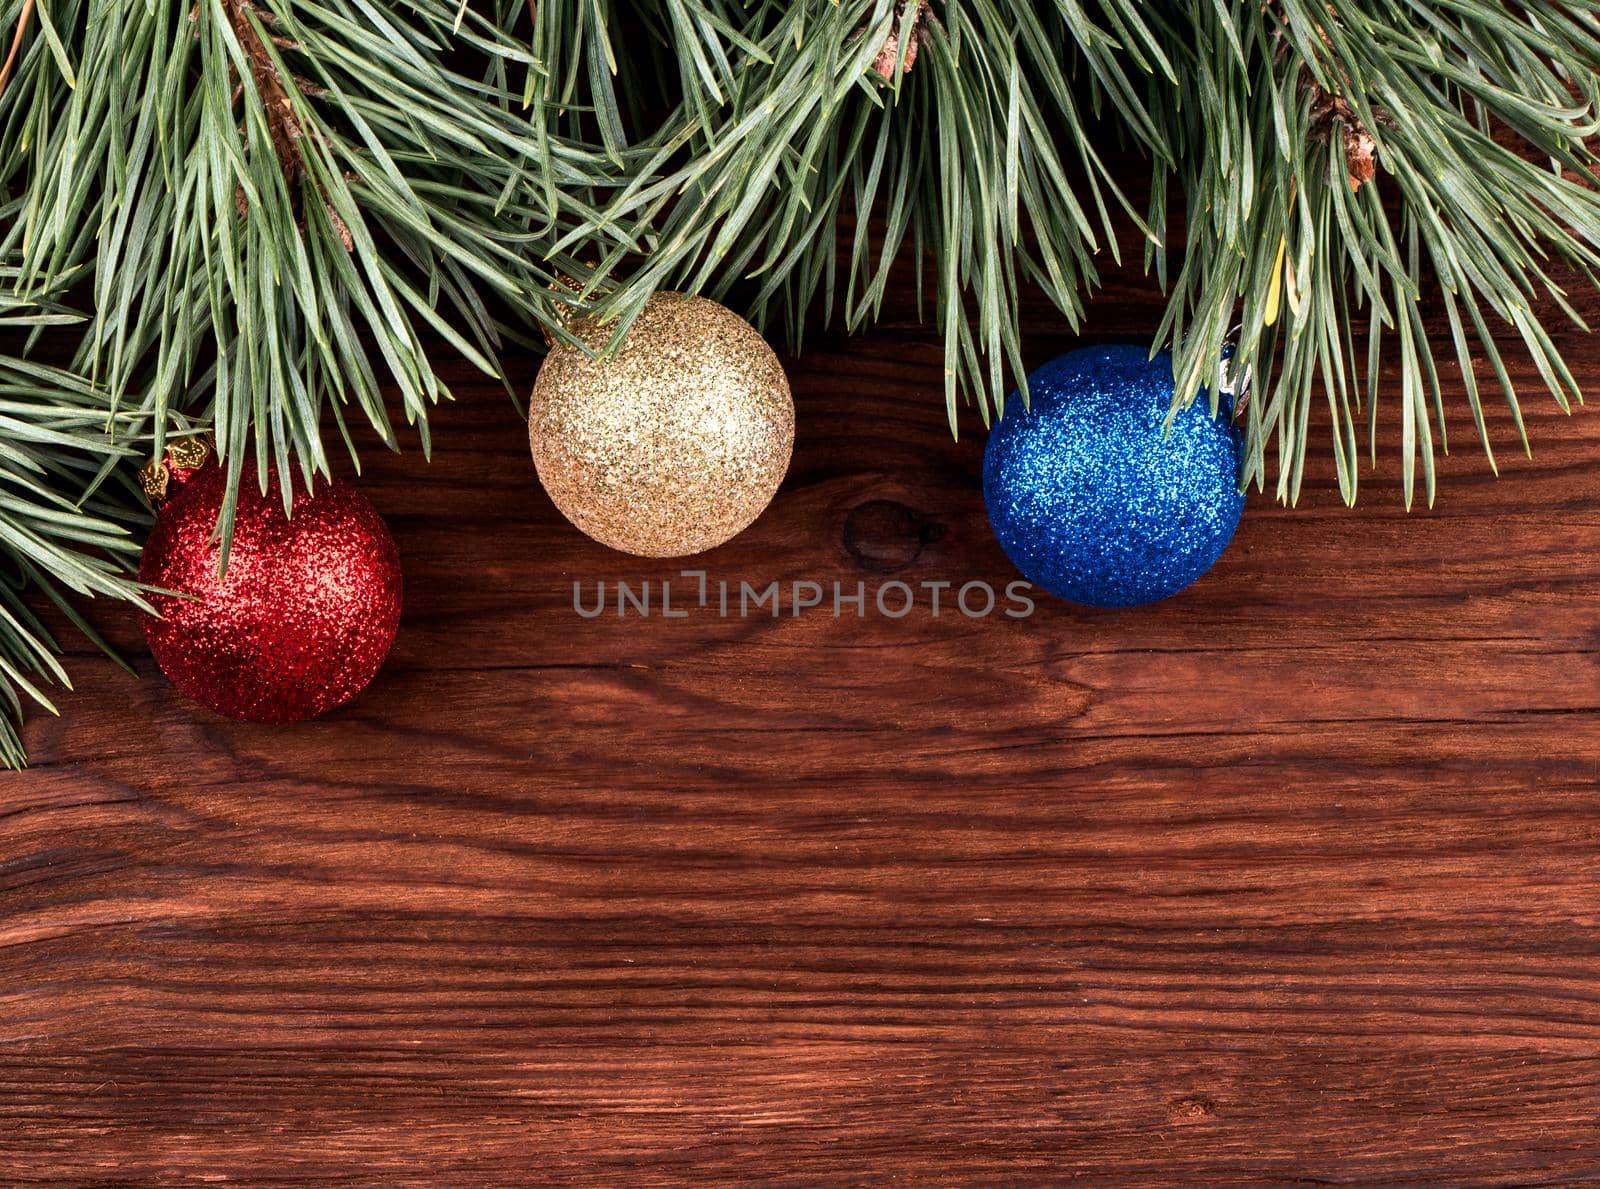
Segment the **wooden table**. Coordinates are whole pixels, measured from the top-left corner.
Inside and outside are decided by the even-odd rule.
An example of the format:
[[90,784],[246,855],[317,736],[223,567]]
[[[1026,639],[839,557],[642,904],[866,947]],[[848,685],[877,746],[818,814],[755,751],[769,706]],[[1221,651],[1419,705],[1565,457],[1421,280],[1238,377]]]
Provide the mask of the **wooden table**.
[[[316,723],[281,730],[232,725],[187,704],[152,669],[130,617],[109,617],[141,680],[83,653],[62,720],[31,719],[32,771],[0,777],[0,1162],[6,1180],[365,1178],[390,1184],[765,1179],[1005,1178],[1523,1180],[1600,1176],[1600,510],[1600,418],[1562,418],[1524,373],[1536,461],[1521,458],[1504,416],[1493,422],[1504,478],[1493,481],[1461,404],[1438,511],[1402,512],[1393,453],[1365,473],[1360,510],[1342,508],[1321,451],[1297,511],[1253,495],[1237,540],[1213,572],[1177,600],[1115,614],[1042,601],[1032,618],[905,617],[580,618],[571,584],[673,578],[679,567],[611,554],[570,530],[537,486],[516,415],[501,392],[462,374],[437,422],[436,460],[368,454],[364,487],[391,523],[406,561],[407,613],[392,661],[357,703]],[[949,438],[931,334],[899,321],[860,341],[825,340],[791,368],[801,422],[792,473],[772,509],[741,539],[701,559],[715,581],[1008,581],[1014,574],[987,529],[979,487],[982,428]],[[1109,293],[1095,308],[1095,338],[1149,334],[1158,308],[1144,289]],[[1073,344],[1044,308],[1029,318],[1036,362]],[[1595,375],[1600,349],[1567,336],[1578,373]]]

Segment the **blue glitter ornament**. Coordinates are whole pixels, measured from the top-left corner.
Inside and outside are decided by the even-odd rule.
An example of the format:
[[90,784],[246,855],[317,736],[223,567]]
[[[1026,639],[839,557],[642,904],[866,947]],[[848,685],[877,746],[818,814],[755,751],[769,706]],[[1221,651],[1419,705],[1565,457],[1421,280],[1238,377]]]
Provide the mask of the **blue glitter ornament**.
[[1174,390],[1171,355],[1163,351],[1152,359],[1136,345],[1083,348],[1054,360],[1029,376],[1030,408],[1025,409],[1019,393],[1012,392],[986,446],[983,471],[984,496],[993,530],[1009,558],[1032,582],[1070,601],[1106,608],[1135,606],[1165,598],[1187,587],[1215,563],[1234,534],[1245,502],[1237,486],[1243,446],[1226,398],[1214,419],[1205,393],[1164,429]]

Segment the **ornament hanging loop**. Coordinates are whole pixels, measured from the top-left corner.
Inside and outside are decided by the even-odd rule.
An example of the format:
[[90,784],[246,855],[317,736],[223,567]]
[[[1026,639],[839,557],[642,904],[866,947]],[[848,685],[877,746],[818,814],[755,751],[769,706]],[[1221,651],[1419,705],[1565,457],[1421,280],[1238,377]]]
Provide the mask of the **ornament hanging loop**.
[[[571,324],[582,313],[577,307],[566,302],[556,301],[552,315],[555,325],[541,324],[540,328],[547,350],[552,350],[564,341],[556,331],[557,327],[570,331]],[[577,279],[565,273],[557,273],[556,277],[546,287],[549,292],[556,294],[565,291],[581,297],[582,285]]]
[[1252,377],[1250,367],[1238,368],[1232,365],[1237,353],[1237,340],[1243,328],[1241,323],[1236,323],[1221,349],[1218,366],[1219,381],[1217,391],[1218,397],[1226,400],[1224,407],[1232,418],[1244,410],[1250,398]]

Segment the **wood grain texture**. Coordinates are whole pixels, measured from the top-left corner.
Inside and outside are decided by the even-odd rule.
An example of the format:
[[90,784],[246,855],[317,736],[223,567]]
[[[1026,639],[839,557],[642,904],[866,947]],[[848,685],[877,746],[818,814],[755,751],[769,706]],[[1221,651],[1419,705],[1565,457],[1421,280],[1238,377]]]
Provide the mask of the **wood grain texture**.
[[[394,1184],[837,1179],[1569,1181],[1600,1175],[1600,801],[1599,420],[1529,400],[1536,461],[1515,452],[1506,418],[1494,423],[1504,477],[1494,482],[1461,412],[1438,511],[1403,513],[1390,455],[1346,512],[1324,465],[1293,512],[1257,496],[1222,563],[1186,595],[1150,609],[1107,614],[1042,600],[1033,618],[851,617],[580,619],[570,583],[672,577],[677,566],[609,554],[568,528],[536,486],[521,427],[503,394],[464,375],[438,422],[436,459],[374,457],[363,485],[393,527],[406,563],[407,611],[392,662],[362,699],[322,721],[287,729],[230,725],[187,704],[140,658],[138,681],[85,654],[63,719],[31,721],[32,771],[0,778],[0,1160],[9,1182],[355,1179]],[[894,322],[863,341],[826,341],[791,368],[801,420],[793,470],[773,508],[704,567],[732,581],[1007,581],[1014,575],[986,528],[978,481],[981,427],[952,442],[943,422],[938,351],[925,331]],[[1157,297],[1128,282],[1096,303],[1095,338],[1148,334]],[[1028,345],[1038,362],[1071,345],[1039,309]],[[1600,346],[1566,340],[1580,376],[1596,374]],[[113,619],[112,633],[143,659],[132,620]]]

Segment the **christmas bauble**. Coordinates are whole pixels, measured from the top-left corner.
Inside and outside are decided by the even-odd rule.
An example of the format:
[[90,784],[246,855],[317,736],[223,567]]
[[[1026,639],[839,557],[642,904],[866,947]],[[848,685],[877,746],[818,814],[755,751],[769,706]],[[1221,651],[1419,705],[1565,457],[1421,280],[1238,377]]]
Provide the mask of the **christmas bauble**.
[[1056,359],[1028,377],[1029,409],[1013,391],[988,439],[983,466],[984,495],[991,524],[1006,554],[1030,580],[1065,599],[1098,607],[1127,607],[1163,599],[1185,588],[1215,564],[1235,532],[1245,500],[1238,487],[1242,446],[1228,400],[1213,418],[1205,393],[1165,427],[1174,392],[1171,357],[1165,351],[1152,359],[1136,345],[1084,348]]
[[291,516],[286,516],[275,476],[263,496],[254,465],[245,464],[226,575],[218,578],[219,542],[212,536],[227,486],[223,467],[209,463],[183,478],[179,471],[145,546],[140,581],[187,597],[154,594],[150,599],[161,618],[146,618],[145,635],[159,668],[182,692],[222,715],[249,722],[286,723],[310,718],[349,701],[373,679],[395,638],[401,612],[402,582],[398,551],[383,520],[360,491],[344,483],[319,481],[314,494],[297,493]]
[[[788,468],[794,437],[794,408],[786,378],[775,353],[749,323],[716,302],[680,293],[653,294],[613,355],[598,359],[567,343],[555,344],[541,367],[530,403],[529,438],[539,478],[558,509],[581,531],[611,548],[642,556],[667,557],[697,553],[723,543],[751,524],[769,503]],[[610,327],[581,317],[568,328],[596,352],[608,343]]]

